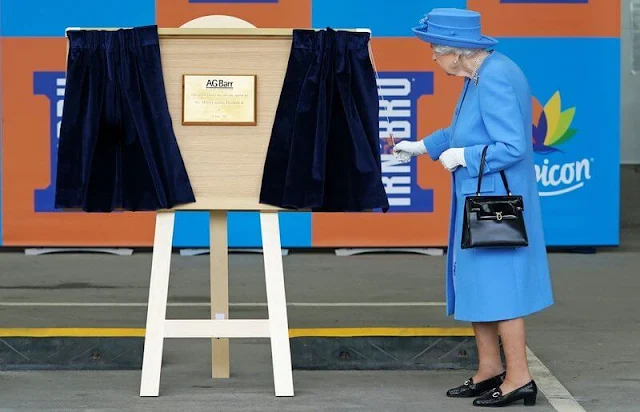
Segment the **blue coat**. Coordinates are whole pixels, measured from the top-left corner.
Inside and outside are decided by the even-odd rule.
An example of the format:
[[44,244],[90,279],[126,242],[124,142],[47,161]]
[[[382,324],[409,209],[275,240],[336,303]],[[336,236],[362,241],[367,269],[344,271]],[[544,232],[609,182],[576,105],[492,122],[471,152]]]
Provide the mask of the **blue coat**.
[[[553,304],[553,298],[541,217],[541,210],[535,175],[532,142],[532,97],[526,77],[515,63],[495,50],[482,64],[478,72],[478,83],[465,78],[464,85],[450,126],[435,132],[423,140],[430,157],[435,161],[448,148],[464,148],[465,167],[458,167],[452,174],[452,200],[446,275],[447,313],[458,320],[476,322],[506,320],[529,315]],[[481,191],[482,195],[503,194],[507,193],[498,171],[504,170],[512,193],[522,195],[524,203],[524,216],[529,242],[527,247],[508,249],[461,249],[461,232],[465,197],[476,193],[482,149],[489,145]]]

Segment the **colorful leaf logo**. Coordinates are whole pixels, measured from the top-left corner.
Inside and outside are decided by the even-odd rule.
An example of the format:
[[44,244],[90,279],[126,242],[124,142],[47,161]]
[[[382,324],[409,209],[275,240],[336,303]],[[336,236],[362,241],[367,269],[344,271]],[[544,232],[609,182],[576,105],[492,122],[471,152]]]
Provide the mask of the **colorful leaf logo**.
[[569,140],[574,136],[577,130],[570,127],[575,115],[575,107],[561,111],[561,99],[559,91],[556,91],[543,108],[536,98],[533,99],[533,117],[534,121],[533,128],[533,145],[535,152],[544,154],[559,151],[557,147]]

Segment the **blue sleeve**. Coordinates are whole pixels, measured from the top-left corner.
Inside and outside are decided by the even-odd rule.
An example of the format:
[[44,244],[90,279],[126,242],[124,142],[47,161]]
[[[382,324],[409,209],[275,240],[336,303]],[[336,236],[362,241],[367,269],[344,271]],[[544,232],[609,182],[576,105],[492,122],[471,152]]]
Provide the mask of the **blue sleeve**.
[[[523,159],[526,152],[526,145],[532,143],[527,141],[527,134],[524,129],[523,120],[516,93],[503,72],[492,70],[481,76],[478,88],[479,103],[482,119],[492,143],[488,145],[484,173],[498,172],[507,168]],[[485,145],[465,146],[464,155],[470,177],[477,177],[479,173],[481,157]]]
[[450,148],[449,127],[444,129],[440,129],[436,131],[427,137],[422,140],[427,150],[428,155],[434,160],[437,160],[443,152]]

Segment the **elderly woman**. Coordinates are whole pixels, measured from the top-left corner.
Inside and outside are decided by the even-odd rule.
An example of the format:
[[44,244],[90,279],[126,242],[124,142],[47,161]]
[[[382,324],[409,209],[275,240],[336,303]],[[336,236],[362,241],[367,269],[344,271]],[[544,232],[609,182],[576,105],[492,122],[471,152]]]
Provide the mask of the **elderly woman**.
[[[462,385],[446,392],[449,397],[476,397],[472,403],[477,406],[504,406],[522,399],[526,405],[535,405],[537,386],[530,376],[526,353],[524,317],[552,305],[553,298],[543,233],[539,198],[534,171],[532,143],[532,112],[530,88],[524,74],[516,64],[504,55],[490,49],[497,41],[480,33],[480,14],[469,10],[449,9],[434,9],[413,30],[418,37],[431,45],[434,59],[447,74],[464,77],[464,84],[450,126],[436,131],[421,141],[400,141],[393,150],[399,159],[407,161],[413,156],[425,154],[440,162],[452,175],[452,202],[446,279],[447,315],[453,314],[455,319],[472,323],[479,355],[479,365],[476,373]],[[476,195],[482,155],[486,147],[486,151],[480,195],[506,195],[507,191],[501,177],[502,170],[512,195],[522,195],[524,208],[522,212],[529,244],[519,247],[461,247],[465,197]],[[501,339],[506,360],[506,374],[501,359],[499,339]]]

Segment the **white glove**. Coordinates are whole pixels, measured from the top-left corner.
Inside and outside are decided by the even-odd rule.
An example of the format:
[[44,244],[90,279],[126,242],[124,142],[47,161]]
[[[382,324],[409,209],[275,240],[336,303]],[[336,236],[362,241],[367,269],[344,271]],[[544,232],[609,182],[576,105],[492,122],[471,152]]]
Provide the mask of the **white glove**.
[[427,153],[426,147],[422,141],[410,141],[404,140],[394,145],[393,152],[396,158],[397,159],[402,162],[408,162],[413,156],[417,156],[422,155]]
[[466,162],[464,156],[464,148],[452,148],[445,151],[440,155],[439,159],[442,164],[447,170],[451,172],[455,170],[458,166],[466,167]]

